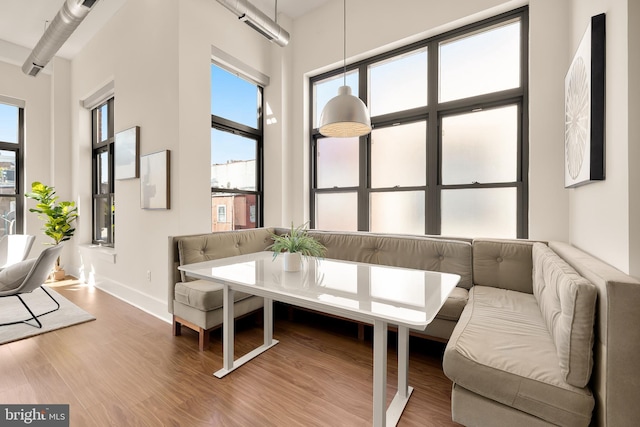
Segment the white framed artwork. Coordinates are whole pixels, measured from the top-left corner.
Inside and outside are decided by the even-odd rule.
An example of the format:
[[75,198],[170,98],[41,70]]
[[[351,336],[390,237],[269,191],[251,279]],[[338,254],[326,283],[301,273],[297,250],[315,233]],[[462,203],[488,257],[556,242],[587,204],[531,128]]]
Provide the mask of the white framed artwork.
[[170,209],[170,150],[161,151],[141,156],[140,159],[140,187],[141,209]]

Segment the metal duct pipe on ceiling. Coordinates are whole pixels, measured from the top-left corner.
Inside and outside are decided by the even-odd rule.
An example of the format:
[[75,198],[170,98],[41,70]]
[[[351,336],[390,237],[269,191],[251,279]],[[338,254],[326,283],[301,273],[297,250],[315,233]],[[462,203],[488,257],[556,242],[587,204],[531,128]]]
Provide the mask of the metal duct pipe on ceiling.
[[57,14],[42,36],[25,62],[22,67],[23,72],[28,75],[35,76],[43,69],[82,21],[90,11],[93,6],[98,0],[66,0]]
[[268,39],[283,47],[287,45],[290,39],[289,33],[266,15],[255,6],[246,0],[216,0],[237,16],[241,20]]

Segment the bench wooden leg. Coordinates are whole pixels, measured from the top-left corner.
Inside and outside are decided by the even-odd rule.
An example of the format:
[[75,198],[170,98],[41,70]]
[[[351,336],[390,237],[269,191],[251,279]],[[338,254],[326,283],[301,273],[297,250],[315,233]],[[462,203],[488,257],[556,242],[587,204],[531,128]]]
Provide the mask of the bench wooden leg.
[[199,336],[199,350],[202,351],[208,349],[210,340],[210,335],[209,331],[202,328],[199,328],[198,332]]
[[209,346],[210,340],[210,331],[212,330],[207,330],[176,316],[173,316],[173,336],[181,336],[181,329],[183,325],[197,332],[198,334],[198,341],[199,349],[202,351],[206,350]]
[[358,329],[357,334],[359,342],[360,341],[364,341],[365,337],[365,325],[361,323],[358,323]]
[[180,336],[181,334],[181,328],[182,324],[179,322],[175,316],[173,316],[173,326],[172,330],[173,336]]

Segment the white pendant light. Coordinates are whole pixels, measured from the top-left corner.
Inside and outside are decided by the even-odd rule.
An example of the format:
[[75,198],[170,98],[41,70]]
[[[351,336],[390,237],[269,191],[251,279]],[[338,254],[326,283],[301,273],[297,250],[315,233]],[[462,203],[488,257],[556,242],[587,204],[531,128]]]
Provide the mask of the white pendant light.
[[370,133],[372,128],[369,113],[367,107],[361,99],[351,94],[351,88],[346,85],[346,0],[343,0],[344,14],[343,13],[344,29],[343,41],[344,65],[344,83],[338,90],[338,95],[330,100],[326,105],[321,113],[319,125],[319,130],[322,135],[330,137],[358,137]]

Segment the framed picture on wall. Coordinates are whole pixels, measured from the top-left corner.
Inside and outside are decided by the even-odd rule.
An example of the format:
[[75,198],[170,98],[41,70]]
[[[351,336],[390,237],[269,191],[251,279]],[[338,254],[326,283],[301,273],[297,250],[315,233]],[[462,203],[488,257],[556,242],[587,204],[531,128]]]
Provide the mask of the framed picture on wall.
[[140,127],[136,126],[117,133],[115,137],[114,155],[115,159],[114,171],[115,179],[119,180],[130,179],[139,177],[139,156],[140,134]]
[[605,179],[605,13],[592,17],[576,52],[565,79],[565,167],[565,188],[574,187],[588,183]]
[[170,209],[170,150],[166,150],[144,155],[140,157],[140,185],[141,209]]

